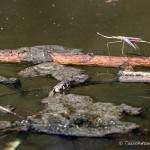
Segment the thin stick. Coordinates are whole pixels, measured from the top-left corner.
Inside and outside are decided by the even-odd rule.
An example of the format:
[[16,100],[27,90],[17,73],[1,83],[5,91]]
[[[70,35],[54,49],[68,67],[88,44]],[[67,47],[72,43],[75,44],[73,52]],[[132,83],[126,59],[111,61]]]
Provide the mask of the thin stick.
[[12,115],[13,115],[22,120],[26,120],[24,118],[16,113],[11,111],[12,110],[7,109],[4,107],[0,106],[0,109]]

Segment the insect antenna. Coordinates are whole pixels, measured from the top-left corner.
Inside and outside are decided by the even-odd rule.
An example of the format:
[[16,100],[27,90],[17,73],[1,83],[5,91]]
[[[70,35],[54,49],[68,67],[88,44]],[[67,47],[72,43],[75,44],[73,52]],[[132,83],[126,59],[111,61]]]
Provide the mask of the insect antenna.
[[106,36],[98,32],[97,33],[97,34],[105,38],[112,38],[110,39],[114,38],[112,36],[110,37],[111,36]]

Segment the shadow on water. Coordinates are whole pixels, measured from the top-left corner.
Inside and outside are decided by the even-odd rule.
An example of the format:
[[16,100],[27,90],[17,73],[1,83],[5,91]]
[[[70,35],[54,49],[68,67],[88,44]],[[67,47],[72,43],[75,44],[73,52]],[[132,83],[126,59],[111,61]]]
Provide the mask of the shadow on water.
[[[51,0],[32,0],[28,1],[24,0],[12,0],[6,1],[0,0],[0,49],[10,49],[28,46],[43,45],[48,45],[53,44],[65,46],[71,48],[77,48],[82,49],[85,53],[92,52],[101,55],[108,55],[106,43],[111,41],[100,37],[96,36],[97,31],[107,35],[122,35],[127,36],[140,37],[145,40],[150,41],[150,22],[149,18],[150,10],[149,8],[150,4],[149,0],[142,1],[140,0],[117,0],[119,1],[111,0],[67,0],[63,1]],[[21,140],[21,144],[18,149],[22,150],[26,149],[35,150],[41,149],[46,150],[51,149],[72,150],[85,150],[89,149],[98,150],[103,148],[112,150],[129,149],[147,149],[149,146],[135,146],[119,145],[119,141],[140,141],[145,142],[149,141],[149,133],[145,131],[150,130],[150,105],[148,97],[150,96],[150,85],[142,83],[138,84],[133,83],[125,84],[113,81],[117,75],[118,69],[111,68],[91,67],[82,67],[92,78],[92,82],[79,86],[75,85],[67,92],[85,95],[90,95],[95,101],[110,102],[117,104],[125,103],[137,107],[142,107],[145,109],[144,113],[144,117],[124,117],[124,120],[135,122],[143,126],[143,131],[117,136],[109,138],[81,138],[49,135],[29,134],[23,133],[6,135],[6,137],[0,138],[0,150],[8,142],[19,137]],[[1,105],[10,104],[17,108],[18,113],[26,115],[35,113],[44,107],[38,104],[42,98],[46,97],[47,93],[35,91],[24,94],[22,93],[9,96],[1,97],[0,102]],[[21,79],[22,86],[23,90],[38,88],[45,86],[53,87],[57,82],[50,78],[46,77],[39,77],[41,78],[27,79]],[[9,77],[18,77],[17,72],[29,65],[26,64],[0,64],[0,74]],[[110,55],[121,55],[121,44],[115,44],[110,46]],[[146,56],[150,56],[149,44],[137,44]],[[0,87],[1,93],[14,92],[15,89],[1,84]],[[125,53],[139,53],[126,44],[125,47]],[[1,119],[5,118],[9,119],[13,117],[2,116]]]

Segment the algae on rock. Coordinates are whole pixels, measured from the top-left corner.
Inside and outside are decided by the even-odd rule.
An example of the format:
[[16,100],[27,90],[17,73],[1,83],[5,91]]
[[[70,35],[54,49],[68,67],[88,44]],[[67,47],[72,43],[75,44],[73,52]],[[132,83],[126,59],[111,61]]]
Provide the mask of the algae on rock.
[[46,98],[42,100],[42,103],[46,103],[47,104],[45,110],[39,112],[37,116],[30,117],[31,121],[35,122],[37,123],[33,123],[32,128],[35,132],[40,132],[48,134],[60,134],[73,136],[102,137],[106,135],[112,134],[115,133],[126,133],[130,131],[139,127],[137,124],[129,122],[124,122],[120,121],[124,112],[125,111],[129,111],[133,113],[132,114],[136,115],[140,113],[140,107],[138,112],[134,110],[138,108],[128,107],[128,110],[127,109],[123,109],[122,105],[116,106],[114,104],[110,103],[102,103],[100,102],[94,103],[92,99],[88,96],[83,96],[71,94],[66,95],[56,94],[55,96]]

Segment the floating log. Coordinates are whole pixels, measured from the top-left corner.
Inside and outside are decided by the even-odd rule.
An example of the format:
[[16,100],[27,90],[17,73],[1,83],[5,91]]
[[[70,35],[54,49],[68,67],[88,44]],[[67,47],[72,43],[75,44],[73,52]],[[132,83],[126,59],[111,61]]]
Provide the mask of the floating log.
[[150,57],[126,57],[108,56],[101,56],[95,55],[97,56],[83,55],[84,54],[78,55],[70,55],[66,54],[52,53],[51,55],[53,59],[53,63],[54,62],[62,64],[80,65],[92,65],[96,66],[113,67],[130,66],[132,67],[137,66],[141,66],[150,67]]
[[92,56],[88,54],[72,53],[71,49],[70,52],[70,53],[67,51],[63,53],[62,52],[61,50],[57,51],[57,53],[55,53],[56,50],[51,48],[52,46],[51,47],[45,46],[36,46],[38,47],[26,48],[28,47],[18,49],[16,50],[1,50],[0,53],[0,62],[9,62],[13,63],[28,62],[36,64],[46,62],[53,62],[51,61],[61,64],[81,65],[92,65],[96,66],[113,67],[117,67],[126,66],[130,67],[139,66],[150,67],[150,57],[126,57],[120,56],[122,57],[116,56],[106,56],[92,55]]
[[7,62],[16,63],[21,62],[21,57],[23,57],[27,55],[27,53],[25,52],[20,53],[19,51],[11,50],[1,50],[0,53],[0,62]]
[[137,76],[150,77],[150,72],[134,71],[127,70],[123,71],[119,71],[118,75],[125,76]]
[[41,46],[28,47],[24,47],[14,50],[0,50],[0,62],[8,62],[12,63],[25,62],[29,62],[35,64],[43,63],[44,62],[48,62],[52,61],[51,54],[51,53],[55,52],[59,53],[76,54],[81,54],[80,50],[76,49],[71,49],[65,48],[61,46],[55,45],[43,45]]
[[150,83],[150,78],[149,77],[135,76],[121,76],[120,78],[119,76],[119,81],[122,82],[138,82],[145,83],[143,82],[147,83]]
[[140,72],[128,71],[119,71],[118,75],[120,76],[119,79],[120,82],[141,82],[144,83],[142,82],[150,83],[150,73],[148,72],[144,72],[138,71]]

